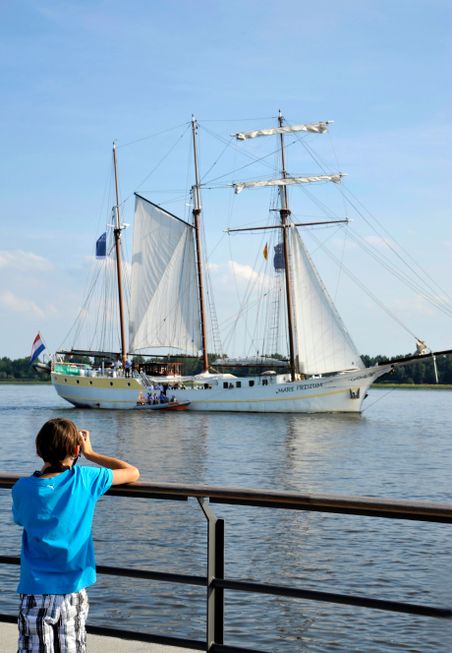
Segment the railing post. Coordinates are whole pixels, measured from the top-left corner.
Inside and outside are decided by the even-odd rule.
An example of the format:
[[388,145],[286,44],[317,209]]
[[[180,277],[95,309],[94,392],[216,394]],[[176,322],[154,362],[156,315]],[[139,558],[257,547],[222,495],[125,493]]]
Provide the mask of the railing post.
[[206,651],[210,651],[215,644],[224,644],[224,589],[217,587],[215,581],[218,579],[224,580],[224,520],[218,519],[205,499],[198,497],[198,501],[208,522],[207,545],[207,645]]

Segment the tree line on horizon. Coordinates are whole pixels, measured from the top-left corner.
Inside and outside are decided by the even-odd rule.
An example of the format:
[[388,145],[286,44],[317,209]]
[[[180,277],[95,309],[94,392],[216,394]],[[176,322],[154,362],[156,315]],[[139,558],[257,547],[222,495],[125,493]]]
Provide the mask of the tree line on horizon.
[[[378,383],[413,384],[432,384],[436,382],[432,357],[428,357],[407,365],[399,366],[392,372],[379,379]],[[46,373],[35,370],[30,364],[30,359],[26,357],[13,360],[3,356],[0,360],[0,382],[28,381],[39,382],[46,382],[50,380]],[[444,355],[436,358],[438,374],[440,384],[452,384],[452,356]],[[198,358],[188,357],[184,359],[184,374],[192,375],[201,372],[201,364]],[[382,355],[374,356],[363,355],[362,359],[367,367],[380,363],[390,362],[390,358]],[[242,368],[240,373],[245,375],[256,373],[250,369]],[[134,359],[136,363],[141,363],[144,359],[136,355]],[[77,359],[72,362],[89,362],[89,359]]]

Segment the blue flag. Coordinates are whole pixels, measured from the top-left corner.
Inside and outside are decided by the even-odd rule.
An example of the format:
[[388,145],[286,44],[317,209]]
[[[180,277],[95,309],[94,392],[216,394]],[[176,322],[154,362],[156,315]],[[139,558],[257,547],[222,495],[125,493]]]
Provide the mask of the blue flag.
[[285,263],[284,256],[283,243],[281,242],[274,245],[274,257],[273,262],[275,271],[279,272],[280,271],[285,270]]
[[96,258],[98,259],[105,258],[106,256],[106,232],[104,232],[98,239],[96,242]]

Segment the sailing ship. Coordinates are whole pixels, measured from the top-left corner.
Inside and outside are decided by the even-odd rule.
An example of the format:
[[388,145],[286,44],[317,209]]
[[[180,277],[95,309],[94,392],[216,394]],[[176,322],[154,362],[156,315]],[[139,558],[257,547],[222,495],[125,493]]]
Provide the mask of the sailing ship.
[[[272,186],[279,190],[278,223],[273,227],[280,233],[277,251],[284,287],[288,350],[288,361],[282,371],[275,360],[265,361],[266,369],[246,377],[220,373],[209,364],[206,322],[206,308],[200,232],[201,205],[197,145],[197,122],[193,116],[191,125],[194,160],[194,176],[192,220],[186,221],[140,195],[135,194],[135,206],[130,314],[128,347],[126,342],[121,269],[121,223],[115,145],[113,151],[116,196],[114,233],[118,302],[120,318],[121,349],[118,358],[124,370],[130,357],[146,349],[171,347],[192,355],[202,353],[202,372],[189,380],[179,375],[153,376],[137,369],[126,376],[104,368],[68,362],[68,356],[76,354],[101,358],[103,352],[73,350],[62,352],[52,361],[51,380],[58,394],[77,407],[117,409],[135,408],[139,397],[145,396],[155,384],[163,382],[173,400],[188,406],[189,410],[208,411],[307,413],[340,412],[360,413],[371,384],[396,366],[433,354],[420,345],[416,355],[367,368],[364,363],[329,295],[300,236],[300,228],[312,223],[298,223],[293,220],[288,200],[288,186],[322,182],[341,183],[342,174],[291,177],[286,171],[284,137],[293,132],[322,134],[328,130],[328,122],[293,125],[286,124],[280,112],[276,127],[234,134],[238,142],[260,137],[278,138],[281,175],[276,179],[234,183],[236,193],[248,188]],[[249,231],[270,228],[266,226],[233,231]]]

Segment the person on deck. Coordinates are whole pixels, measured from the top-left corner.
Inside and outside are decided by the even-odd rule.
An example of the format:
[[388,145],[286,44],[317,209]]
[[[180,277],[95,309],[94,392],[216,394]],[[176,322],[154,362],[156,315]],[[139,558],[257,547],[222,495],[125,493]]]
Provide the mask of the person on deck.
[[118,359],[113,363],[114,369],[113,376],[121,376],[122,367],[122,363],[120,359]]
[[129,378],[131,374],[132,364],[131,362],[128,358],[125,363],[124,370],[125,368],[125,377]]

